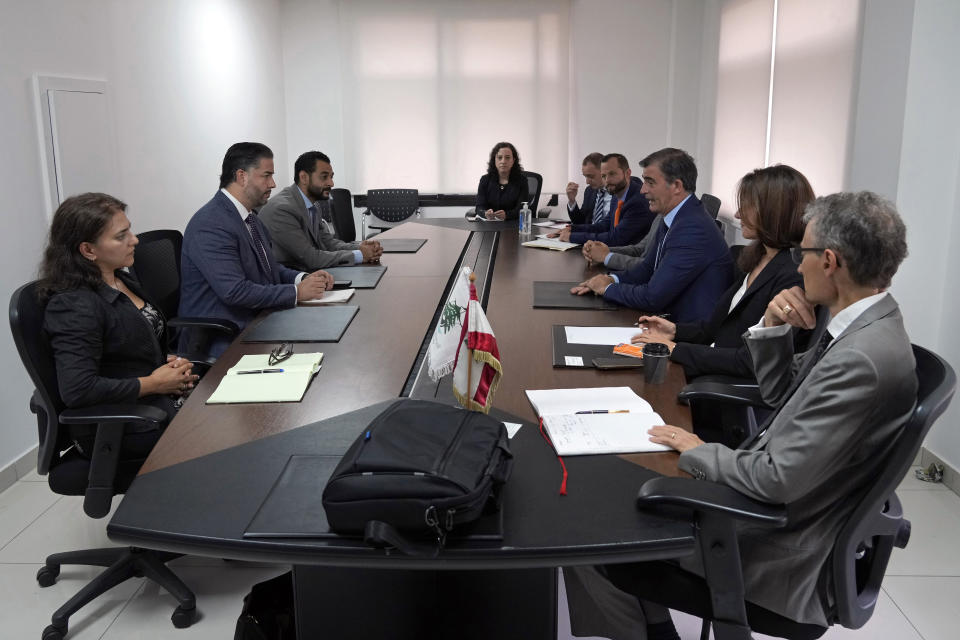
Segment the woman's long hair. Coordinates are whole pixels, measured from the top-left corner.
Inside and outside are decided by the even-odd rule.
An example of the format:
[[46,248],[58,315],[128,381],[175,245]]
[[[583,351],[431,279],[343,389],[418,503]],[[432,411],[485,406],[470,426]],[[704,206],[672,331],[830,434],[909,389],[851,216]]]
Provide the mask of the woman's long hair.
[[514,156],[514,162],[509,175],[508,182],[514,182],[519,181],[522,177],[523,168],[520,161],[519,153],[512,143],[503,141],[496,144],[490,152],[487,169],[487,174],[492,178],[499,179],[499,175],[495,161],[498,151],[503,148],[509,148]]
[[57,292],[85,288],[96,289],[103,283],[102,274],[96,264],[81,255],[79,245],[84,242],[95,243],[116,213],[126,211],[126,204],[116,198],[104,193],[85,193],[68,198],[60,205],[54,214],[42,262],[39,271],[40,284],[39,289],[40,297],[45,300]]
[[748,274],[761,260],[767,247],[783,249],[800,243],[805,229],[803,214],[806,207],[815,197],[812,187],[802,173],[787,165],[778,164],[768,167],[756,169],[742,178],[738,186],[737,203],[739,210],[749,208],[756,212],[754,223],[757,238],[741,252],[737,266]]

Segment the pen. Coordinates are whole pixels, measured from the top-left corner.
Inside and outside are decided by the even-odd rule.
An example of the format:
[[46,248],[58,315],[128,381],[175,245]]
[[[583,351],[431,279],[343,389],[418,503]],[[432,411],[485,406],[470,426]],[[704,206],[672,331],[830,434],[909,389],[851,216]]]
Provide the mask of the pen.
[[277,368],[272,369],[246,370],[237,372],[237,375],[250,374],[272,373],[276,373],[283,372],[285,369]]
[[[650,315],[661,318],[666,319],[670,317],[670,313],[664,313],[662,314],[648,314]],[[639,326],[639,321],[634,323],[634,326]]]
[[629,410],[608,410],[604,409],[602,410],[591,410],[577,411],[576,414],[602,414],[625,413],[629,413]]

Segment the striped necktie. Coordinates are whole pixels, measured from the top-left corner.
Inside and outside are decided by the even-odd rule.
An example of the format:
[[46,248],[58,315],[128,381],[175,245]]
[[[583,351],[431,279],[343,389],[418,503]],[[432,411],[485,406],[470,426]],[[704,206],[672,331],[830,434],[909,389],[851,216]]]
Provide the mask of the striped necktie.
[[267,274],[271,274],[272,270],[267,256],[264,242],[256,223],[256,215],[252,212],[244,219],[253,239],[259,262]]
[[604,203],[604,197],[606,192],[604,188],[598,189],[593,212],[593,216],[592,223],[598,223],[602,221],[606,218],[606,212],[603,207]]

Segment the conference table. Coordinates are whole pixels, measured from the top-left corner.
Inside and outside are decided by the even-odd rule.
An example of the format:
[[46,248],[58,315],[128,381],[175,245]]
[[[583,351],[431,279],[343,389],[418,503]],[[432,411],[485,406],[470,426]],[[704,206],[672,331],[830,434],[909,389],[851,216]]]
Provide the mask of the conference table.
[[[115,542],[187,554],[292,564],[299,637],[481,638],[500,637],[549,638],[556,636],[556,567],[673,558],[694,553],[693,526],[636,511],[633,504],[639,485],[658,474],[679,475],[676,452],[567,457],[567,495],[560,495],[561,468],[554,452],[537,429],[536,416],[524,393],[528,389],[630,386],[670,424],[690,430],[690,413],[675,398],[684,381],[681,367],[670,364],[665,383],[645,385],[641,369],[602,371],[591,368],[559,368],[552,365],[552,325],[623,326],[634,323],[638,312],[532,308],[534,281],[580,281],[597,272],[576,250],[561,252],[522,247],[515,223],[480,223],[459,219],[433,219],[407,223],[381,234],[385,238],[421,238],[427,241],[416,253],[384,253],[381,263],[388,268],[375,289],[358,289],[349,303],[360,308],[339,342],[295,344],[295,352],[322,351],[324,363],[299,403],[206,405],[224,373],[245,353],[268,353],[276,344],[246,343],[242,333],[200,382],[151,453],[108,525],[108,535]],[[366,545],[362,539],[318,531],[313,536],[281,529],[269,535],[249,535],[262,506],[293,455],[340,456],[366,424],[394,399],[405,397],[452,402],[449,377],[434,383],[426,373],[425,353],[455,275],[463,265],[477,273],[476,285],[498,343],[504,375],[494,397],[492,416],[524,425],[510,441],[516,464],[488,534],[466,532],[432,553],[407,555]],[[291,509],[309,523],[322,518],[322,480],[298,496]]]

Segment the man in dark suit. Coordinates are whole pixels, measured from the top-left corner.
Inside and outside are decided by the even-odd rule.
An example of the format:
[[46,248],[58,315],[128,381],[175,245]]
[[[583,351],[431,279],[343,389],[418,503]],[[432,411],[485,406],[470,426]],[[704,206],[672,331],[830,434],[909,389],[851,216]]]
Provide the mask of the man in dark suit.
[[257,215],[272,235],[274,255],[281,264],[294,269],[308,271],[334,266],[347,266],[379,260],[382,250],[379,242],[372,240],[357,242],[345,242],[337,238],[323,215],[331,207],[330,192],[334,185],[332,168],[329,157],[318,151],[309,151],[299,156],[294,165],[295,184],[285,188],[265,204]]
[[593,240],[617,246],[639,242],[647,233],[655,216],[651,211],[646,200],[641,192],[642,182],[632,177],[627,159],[621,154],[614,153],[603,156],[601,164],[601,174],[606,190],[611,194],[610,211],[605,220],[591,224],[569,225],[558,233],[551,235],[563,241],[581,244]]
[[603,155],[597,152],[587,154],[582,163],[582,174],[585,179],[586,185],[583,197],[583,205],[578,205],[576,198],[579,190],[579,184],[575,182],[569,182],[566,189],[568,199],[567,210],[572,224],[590,224],[605,221],[610,211],[611,195],[606,191],[601,174],[601,166]]
[[[643,168],[643,193],[653,213],[664,215],[650,250],[640,264],[627,271],[596,276],[572,289],[572,293],[582,295],[592,292],[625,306],[654,313],[669,313],[673,322],[695,322],[709,318],[718,300],[733,280],[733,262],[728,248],[714,221],[695,196],[697,170],[693,160],[684,150],[665,148],[647,156],[639,163]],[[609,242],[596,238],[611,246],[619,243]]]
[[[275,187],[273,155],[269,148],[260,143],[242,142],[231,146],[224,157],[219,190],[190,220],[184,233],[181,262],[180,316],[230,319],[242,328],[263,309],[294,307],[298,301],[318,298],[333,285],[333,278],[323,270],[308,274],[289,269],[279,264],[272,255],[270,234],[256,216],[255,210],[266,203],[271,189]],[[207,346],[207,355],[218,357],[230,343],[226,338],[217,338]],[[185,331],[180,340],[180,348],[194,354],[193,334]]]

